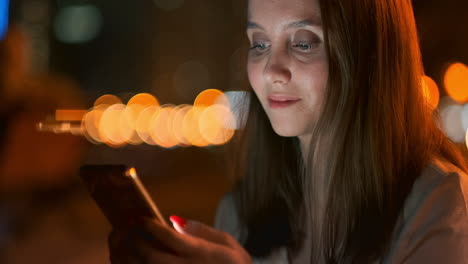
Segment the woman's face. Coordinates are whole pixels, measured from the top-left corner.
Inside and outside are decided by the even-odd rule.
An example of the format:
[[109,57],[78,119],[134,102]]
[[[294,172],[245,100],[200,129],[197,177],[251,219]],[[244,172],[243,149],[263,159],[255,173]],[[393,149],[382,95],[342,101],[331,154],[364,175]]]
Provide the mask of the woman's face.
[[273,128],[278,135],[287,137],[296,136],[305,136],[309,134],[317,118],[318,111],[321,104],[328,77],[328,62],[323,41],[323,34],[318,0],[249,0],[249,10],[247,32],[251,47],[248,57],[248,74],[250,82],[270,121]]

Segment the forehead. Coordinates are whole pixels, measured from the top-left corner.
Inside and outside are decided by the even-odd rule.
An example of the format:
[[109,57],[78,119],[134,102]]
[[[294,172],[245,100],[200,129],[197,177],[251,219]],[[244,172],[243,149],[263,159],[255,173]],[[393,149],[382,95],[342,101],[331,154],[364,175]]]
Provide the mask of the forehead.
[[299,19],[297,18],[313,20],[319,23],[321,20],[320,10],[318,0],[249,0],[248,13],[248,21],[261,22],[257,20],[265,20],[266,23],[279,23],[283,20],[288,19]]

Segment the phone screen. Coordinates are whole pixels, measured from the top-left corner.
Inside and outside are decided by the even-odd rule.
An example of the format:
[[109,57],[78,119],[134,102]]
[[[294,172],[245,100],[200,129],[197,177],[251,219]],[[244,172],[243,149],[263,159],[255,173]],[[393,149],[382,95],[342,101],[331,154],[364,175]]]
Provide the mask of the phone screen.
[[139,179],[134,168],[128,168],[124,165],[87,165],[80,168],[80,176],[89,192],[96,202],[105,216],[114,227],[127,225],[135,218],[147,217],[156,219],[163,224],[168,225]]

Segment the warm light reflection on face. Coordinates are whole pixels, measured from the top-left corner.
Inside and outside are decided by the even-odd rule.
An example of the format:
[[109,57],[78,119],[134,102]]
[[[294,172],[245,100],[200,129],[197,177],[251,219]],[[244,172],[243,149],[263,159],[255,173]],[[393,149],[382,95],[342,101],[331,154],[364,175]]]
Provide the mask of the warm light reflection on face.
[[[249,13],[247,33],[251,46],[248,57],[248,75],[252,87],[263,107],[276,133],[282,136],[300,136],[310,133],[318,112],[326,86],[328,75],[328,63],[324,43],[324,37],[318,0],[281,0],[277,1],[263,0],[249,0]],[[289,100],[289,103],[279,101]]]

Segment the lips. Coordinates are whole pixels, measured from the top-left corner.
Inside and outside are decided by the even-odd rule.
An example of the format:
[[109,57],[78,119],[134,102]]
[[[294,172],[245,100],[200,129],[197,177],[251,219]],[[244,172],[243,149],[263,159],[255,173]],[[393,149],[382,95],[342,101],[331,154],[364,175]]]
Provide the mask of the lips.
[[276,109],[277,108],[283,108],[291,106],[300,101],[301,99],[297,97],[289,95],[270,95],[269,97],[268,95],[268,100],[270,108]]
[[296,101],[301,99],[295,96],[289,95],[274,94],[269,96],[268,95],[268,100],[275,101]]

